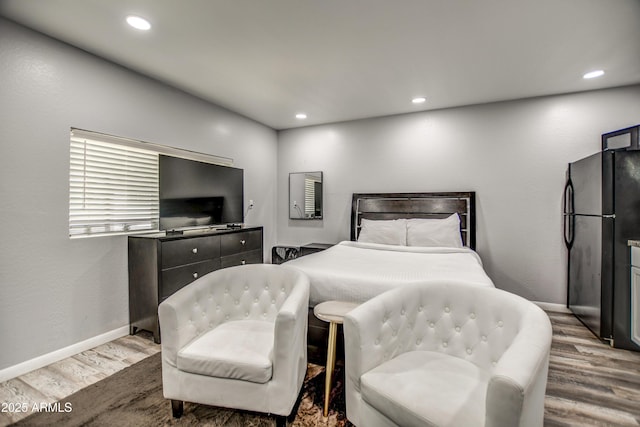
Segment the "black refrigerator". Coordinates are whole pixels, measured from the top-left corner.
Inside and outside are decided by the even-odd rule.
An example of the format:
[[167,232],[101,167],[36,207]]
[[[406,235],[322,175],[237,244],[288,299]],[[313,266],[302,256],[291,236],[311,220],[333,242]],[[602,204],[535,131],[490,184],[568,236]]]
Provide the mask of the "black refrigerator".
[[603,151],[569,164],[564,197],[564,237],[568,252],[568,289],[567,306],[593,333],[615,347],[640,351],[639,347],[631,340],[631,313],[630,250],[627,240],[640,238],[640,152],[638,145],[638,126],[602,135]]

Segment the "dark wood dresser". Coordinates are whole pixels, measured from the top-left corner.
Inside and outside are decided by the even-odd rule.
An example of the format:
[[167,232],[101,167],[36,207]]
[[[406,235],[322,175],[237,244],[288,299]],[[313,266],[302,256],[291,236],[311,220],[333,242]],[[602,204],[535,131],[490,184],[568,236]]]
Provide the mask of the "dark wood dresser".
[[160,303],[173,293],[202,276],[217,269],[239,265],[263,262],[263,227],[229,229],[180,235],[166,235],[162,234],[129,236],[128,243],[129,295],[130,333],[135,334],[140,328],[152,332],[156,343],[160,343],[160,335],[157,310]]

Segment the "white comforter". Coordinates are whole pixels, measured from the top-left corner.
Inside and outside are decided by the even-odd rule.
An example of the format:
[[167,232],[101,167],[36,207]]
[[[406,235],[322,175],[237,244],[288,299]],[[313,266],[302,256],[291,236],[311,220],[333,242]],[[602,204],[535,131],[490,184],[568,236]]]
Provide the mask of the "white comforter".
[[363,302],[392,288],[412,283],[446,282],[451,283],[468,283],[492,288],[494,285],[483,269],[481,260],[475,251],[467,248],[417,247],[399,246],[343,241],[329,249],[289,261],[284,265],[302,270],[311,280],[310,307],[327,300],[336,300],[354,302]]

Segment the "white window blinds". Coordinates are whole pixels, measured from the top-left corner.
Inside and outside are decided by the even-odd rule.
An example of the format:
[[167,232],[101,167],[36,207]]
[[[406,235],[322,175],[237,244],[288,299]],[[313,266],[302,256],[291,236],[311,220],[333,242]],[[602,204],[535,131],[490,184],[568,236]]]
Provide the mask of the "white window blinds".
[[70,141],[70,191],[69,234],[72,238],[98,235],[125,234],[136,232],[157,230],[159,225],[158,162],[158,153],[136,147],[128,139],[119,144],[113,137],[82,131],[72,130]]

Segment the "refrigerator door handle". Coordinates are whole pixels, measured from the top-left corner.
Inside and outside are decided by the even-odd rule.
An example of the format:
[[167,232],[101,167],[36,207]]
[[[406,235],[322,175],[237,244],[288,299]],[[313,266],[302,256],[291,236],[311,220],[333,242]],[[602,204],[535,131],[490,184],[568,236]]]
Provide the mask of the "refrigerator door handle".
[[563,234],[565,244],[567,249],[571,249],[574,241],[574,228],[575,224],[574,207],[574,192],[573,185],[570,179],[568,179],[564,191],[564,203]]
[[574,241],[574,232],[573,232],[575,224],[575,215],[564,215],[564,239],[566,247],[570,250],[572,248]]

